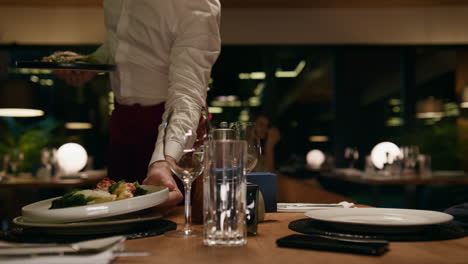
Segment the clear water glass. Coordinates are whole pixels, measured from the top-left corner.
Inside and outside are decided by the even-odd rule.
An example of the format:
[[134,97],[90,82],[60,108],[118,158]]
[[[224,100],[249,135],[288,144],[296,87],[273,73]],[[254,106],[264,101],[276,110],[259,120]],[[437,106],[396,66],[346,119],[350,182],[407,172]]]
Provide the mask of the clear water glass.
[[241,246],[247,244],[246,209],[246,172],[245,167],[247,159],[247,143],[243,140],[214,140],[209,142],[208,146],[205,153],[206,157],[206,167],[203,180],[204,190],[204,228],[203,241],[205,245],[212,246]]
[[246,169],[247,173],[251,172],[256,166],[261,154],[261,148],[260,139],[257,132],[255,122],[241,122],[237,122],[231,123],[230,127],[235,131],[237,141],[238,140],[243,140],[247,141],[247,160]]

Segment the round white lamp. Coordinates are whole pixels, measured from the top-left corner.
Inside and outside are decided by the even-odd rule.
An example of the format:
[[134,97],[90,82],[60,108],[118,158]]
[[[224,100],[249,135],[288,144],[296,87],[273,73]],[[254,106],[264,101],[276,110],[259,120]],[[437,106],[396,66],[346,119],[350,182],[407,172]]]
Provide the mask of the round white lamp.
[[391,142],[381,142],[374,147],[371,152],[371,160],[374,166],[379,169],[383,169],[386,163],[393,164],[393,162],[396,158],[401,157],[402,157],[402,153],[399,147],[395,144]]
[[66,143],[60,147],[57,151],[56,156],[58,164],[62,171],[64,175],[71,175],[76,174],[85,167],[87,162],[88,156],[86,151],[81,145],[74,143]]
[[325,154],[321,151],[317,149],[312,149],[314,150],[309,151],[306,157],[307,164],[310,168],[315,170],[320,169],[321,165],[324,163],[325,159]]

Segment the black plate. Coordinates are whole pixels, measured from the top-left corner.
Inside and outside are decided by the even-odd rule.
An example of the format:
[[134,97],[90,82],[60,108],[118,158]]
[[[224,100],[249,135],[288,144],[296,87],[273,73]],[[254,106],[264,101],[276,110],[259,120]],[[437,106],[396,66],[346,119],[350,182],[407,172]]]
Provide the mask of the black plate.
[[76,70],[93,71],[106,72],[115,71],[115,65],[107,64],[102,64],[80,63],[71,62],[63,63],[48,62],[28,61],[16,61],[16,68],[23,68],[46,69],[57,69]]
[[394,231],[393,233],[387,232],[370,232],[363,229],[359,230],[354,229],[350,230],[338,229],[336,225],[329,225],[329,223],[306,218],[307,219],[301,219],[290,222],[288,226],[290,230],[309,235],[321,235],[334,236],[344,238],[353,238],[374,239],[394,241],[430,241],[460,238],[468,235],[468,233],[462,228],[452,222],[448,222],[440,224],[424,226],[421,230],[410,229],[414,232],[408,232]]

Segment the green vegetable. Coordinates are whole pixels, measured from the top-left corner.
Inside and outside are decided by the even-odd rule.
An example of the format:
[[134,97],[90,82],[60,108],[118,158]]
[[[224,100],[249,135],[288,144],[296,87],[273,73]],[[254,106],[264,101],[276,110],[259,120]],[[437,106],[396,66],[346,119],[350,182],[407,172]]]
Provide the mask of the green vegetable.
[[144,189],[139,186],[136,186],[136,189],[134,193],[135,196],[138,196],[147,194],[148,191]]
[[82,194],[75,194],[80,190],[72,190],[71,192],[67,193],[63,196],[60,198],[53,200],[50,208],[48,209],[53,209],[64,208],[68,207],[85,205],[89,202],[97,198],[93,197],[86,197]]
[[123,180],[120,181],[111,185],[108,190],[109,193],[113,194],[116,189],[117,189],[120,184],[125,183],[125,181]]

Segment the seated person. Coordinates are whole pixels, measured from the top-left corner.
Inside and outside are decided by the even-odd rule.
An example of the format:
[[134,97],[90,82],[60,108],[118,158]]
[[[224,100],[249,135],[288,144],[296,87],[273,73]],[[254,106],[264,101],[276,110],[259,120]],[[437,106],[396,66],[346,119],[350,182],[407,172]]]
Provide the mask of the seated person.
[[256,172],[276,172],[275,163],[275,147],[281,138],[279,129],[276,127],[272,127],[270,123],[270,119],[264,114],[259,114],[255,119],[256,131],[259,137],[261,142],[262,154],[259,159],[257,165],[254,170]]

